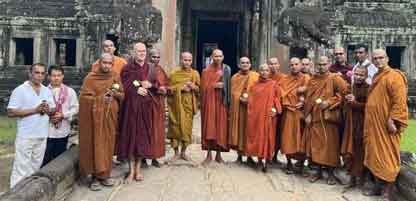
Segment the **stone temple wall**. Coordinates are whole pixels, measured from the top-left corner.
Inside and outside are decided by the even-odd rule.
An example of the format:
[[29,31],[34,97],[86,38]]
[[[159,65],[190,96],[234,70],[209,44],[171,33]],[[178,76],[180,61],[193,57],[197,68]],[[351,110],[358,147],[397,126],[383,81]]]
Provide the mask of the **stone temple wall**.
[[162,18],[161,11],[153,7],[151,0],[44,0],[40,1],[22,0],[0,0],[0,108],[4,108],[11,90],[27,78],[27,71],[29,64],[39,62],[47,64],[62,64],[66,70],[65,82],[77,89],[82,82],[82,78],[89,72],[90,65],[96,60],[101,51],[101,42],[105,39],[113,39],[119,45],[118,53],[126,56],[130,48],[128,45],[138,41],[144,42],[150,46],[161,39],[162,29]]

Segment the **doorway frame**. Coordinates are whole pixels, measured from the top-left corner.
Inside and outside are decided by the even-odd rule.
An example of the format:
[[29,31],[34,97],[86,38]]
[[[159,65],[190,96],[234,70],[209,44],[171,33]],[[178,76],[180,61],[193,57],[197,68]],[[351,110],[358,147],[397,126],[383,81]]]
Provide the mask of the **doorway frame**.
[[243,47],[244,44],[242,40],[243,36],[243,32],[240,30],[245,30],[244,24],[244,17],[243,13],[235,12],[211,11],[191,10],[192,25],[192,30],[193,38],[192,45],[194,57],[196,60],[193,62],[198,63],[199,55],[201,54],[198,49],[198,42],[199,38],[198,33],[198,29],[200,21],[213,21],[232,22],[237,24],[237,32],[236,43],[237,47],[236,58],[236,64],[241,56],[243,49],[249,47]]

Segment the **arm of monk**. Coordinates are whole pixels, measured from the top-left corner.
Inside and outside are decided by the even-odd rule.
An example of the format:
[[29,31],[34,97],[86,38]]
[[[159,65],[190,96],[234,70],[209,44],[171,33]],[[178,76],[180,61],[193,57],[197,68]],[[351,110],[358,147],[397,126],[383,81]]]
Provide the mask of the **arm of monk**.
[[387,84],[387,91],[391,101],[390,112],[390,117],[394,122],[399,132],[403,132],[403,131],[408,125],[408,121],[407,123],[408,118],[407,95],[407,81],[405,77],[398,72],[397,73],[396,72],[392,78],[393,79],[388,79]]
[[334,84],[335,93],[334,96],[330,97],[327,101],[329,105],[329,109],[331,110],[336,108],[342,104],[343,98],[347,93],[348,95],[348,83],[341,78],[343,77],[338,76],[334,76],[333,80]]
[[275,94],[274,98],[275,96],[273,103],[274,101],[273,105],[274,103],[274,108],[276,108],[278,114],[281,114],[282,112],[281,97],[281,92],[282,94],[280,86],[276,86],[275,89]]

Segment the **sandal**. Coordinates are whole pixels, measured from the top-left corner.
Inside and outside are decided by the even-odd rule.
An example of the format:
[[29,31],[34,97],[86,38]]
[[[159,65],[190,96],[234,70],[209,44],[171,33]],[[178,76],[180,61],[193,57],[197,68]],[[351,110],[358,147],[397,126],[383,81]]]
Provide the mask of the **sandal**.
[[99,181],[97,180],[93,180],[95,181],[92,181],[89,187],[91,191],[101,191],[102,189],[102,188]]

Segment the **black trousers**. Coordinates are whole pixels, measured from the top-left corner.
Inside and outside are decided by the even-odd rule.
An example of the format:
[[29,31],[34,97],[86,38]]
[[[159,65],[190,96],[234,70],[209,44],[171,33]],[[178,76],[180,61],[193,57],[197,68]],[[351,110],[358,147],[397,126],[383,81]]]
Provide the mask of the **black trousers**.
[[48,138],[47,141],[47,145],[44,158],[43,160],[42,167],[54,159],[67,150],[68,137],[63,137],[65,138]]

